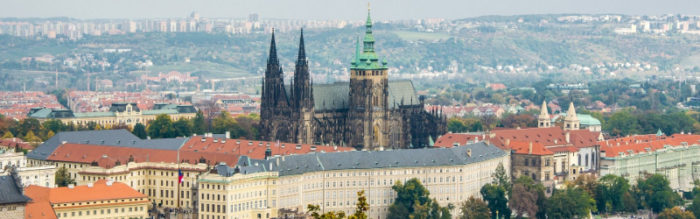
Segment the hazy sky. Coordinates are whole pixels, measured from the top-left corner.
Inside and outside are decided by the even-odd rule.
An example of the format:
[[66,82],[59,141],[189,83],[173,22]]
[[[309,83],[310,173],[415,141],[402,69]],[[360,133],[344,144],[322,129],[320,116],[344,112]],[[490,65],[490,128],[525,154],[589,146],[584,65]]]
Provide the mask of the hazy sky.
[[[184,17],[193,11],[199,12],[202,17],[245,17],[251,13],[258,13],[261,18],[324,19],[364,19],[367,1],[333,0],[158,0],[0,0],[0,17],[68,17],[88,19],[97,18],[159,18]],[[462,18],[486,15],[540,14],[551,13],[616,13],[636,15],[656,15],[672,13],[677,14],[700,14],[700,0],[478,0],[386,0],[378,1],[371,1],[374,18],[378,20],[422,18]]]

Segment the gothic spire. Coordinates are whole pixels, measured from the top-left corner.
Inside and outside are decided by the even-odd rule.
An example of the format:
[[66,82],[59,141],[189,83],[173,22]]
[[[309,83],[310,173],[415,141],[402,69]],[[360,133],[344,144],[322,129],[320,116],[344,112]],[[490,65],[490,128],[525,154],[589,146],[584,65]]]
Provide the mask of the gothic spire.
[[365,27],[366,27],[366,31],[365,36],[363,41],[364,47],[363,51],[366,52],[374,52],[374,47],[373,49],[374,43],[374,38],[372,34],[372,24],[369,5],[368,6],[368,13],[366,22]]
[[304,39],[303,32],[303,28],[301,29],[299,46],[298,59],[298,64],[300,64],[306,61],[305,50]]
[[276,47],[274,31],[274,27],[272,30],[272,34],[270,46],[269,56],[268,61],[268,65],[270,65],[270,64],[279,66],[279,61],[277,57]]

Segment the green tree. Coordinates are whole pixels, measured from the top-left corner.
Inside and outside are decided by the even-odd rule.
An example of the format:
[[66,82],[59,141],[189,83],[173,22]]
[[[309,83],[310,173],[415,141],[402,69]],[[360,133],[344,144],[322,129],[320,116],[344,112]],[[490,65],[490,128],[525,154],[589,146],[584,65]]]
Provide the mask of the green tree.
[[231,130],[236,128],[237,126],[236,120],[232,117],[230,116],[229,112],[225,111],[221,111],[219,115],[215,117],[212,121],[212,131],[216,133],[224,133],[227,131],[231,131]]
[[483,200],[475,198],[472,196],[467,200],[462,202],[460,207],[461,211],[460,219],[479,219],[486,218],[490,217],[490,211],[487,204]]
[[570,186],[563,190],[558,190],[547,200],[546,209],[546,214],[548,218],[583,218],[588,216],[591,211],[595,211],[596,207],[596,203],[594,199],[589,196],[583,189]]
[[66,131],[66,127],[63,122],[59,121],[61,120],[52,119],[50,120],[48,120],[43,123],[42,126],[45,131],[45,132],[52,131],[55,133],[61,132],[62,131]]
[[437,219],[446,217],[450,219],[449,208],[439,206],[437,202],[429,198],[429,191],[422,185],[418,179],[412,178],[403,185],[400,181],[396,181],[392,188],[398,194],[394,202],[389,208],[389,214],[388,218],[433,218]]
[[676,206],[677,207],[667,208],[662,212],[658,215],[657,219],[695,219],[696,217],[694,214],[689,211],[685,211]]
[[349,217],[351,219],[366,219],[368,218],[366,213],[369,209],[369,204],[367,201],[367,199],[364,194],[364,190],[360,190],[362,191],[357,192],[358,199],[356,204],[356,208],[354,214]]
[[687,209],[687,210],[692,212],[696,218],[700,217],[700,195],[698,195],[696,194],[693,199],[692,202],[692,203]]
[[183,119],[185,118],[181,118],[172,124],[176,132],[176,136],[182,136],[187,137],[192,135],[192,126],[189,120]]
[[510,177],[506,172],[503,163],[498,163],[497,167],[492,175],[493,180],[492,183],[495,184],[502,186],[507,190],[505,191],[510,191],[511,189],[512,184],[510,181]]
[[[596,197],[597,209],[601,212],[606,212],[611,213],[615,212],[634,211],[636,208],[636,201],[632,197],[628,180],[623,177],[614,175],[606,175],[599,179],[599,184],[596,193]],[[624,199],[630,199],[635,202],[633,206],[628,206],[629,200]]]
[[58,169],[55,174],[55,184],[60,187],[64,187],[70,184],[75,184],[75,180],[70,177],[70,175],[65,167],[62,167]]
[[203,113],[200,109],[196,114],[194,118],[192,120],[192,129],[193,133],[195,133],[199,135],[201,135],[206,132],[206,128],[207,126],[205,118]]
[[657,213],[662,211],[663,209],[671,207],[677,204],[680,204],[681,200],[680,196],[671,189],[669,185],[669,181],[663,176],[658,174],[653,174],[644,179],[638,179],[637,186],[641,197],[643,201],[643,205],[650,208]]
[[172,138],[177,136],[176,131],[169,116],[165,114],[159,114],[149,125],[147,129],[148,131],[148,135],[154,138]]
[[640,130],[639,124],[635,116],[631,112],[630,110],[620,110],[612,115],[607,121],[606,125],[603,129],[609,132],[613,135],[618,136],[623,136],[625,135],[639,133],[639,128]]
[[146,139],[148,135],[146,131],[146,127],[141,123],[136,123],[133,128],[132,133],[136,136],[142,139]]
[[505,217],[510,217],[510,210],[508,207],[508,200],[506,196],[507,190],[501,185],[491,183],[485,185],[481,188],[480,192],[483,198],[488,204],[488,206],[491,211],[491,218],[503,217],[504,215],[508,215]]

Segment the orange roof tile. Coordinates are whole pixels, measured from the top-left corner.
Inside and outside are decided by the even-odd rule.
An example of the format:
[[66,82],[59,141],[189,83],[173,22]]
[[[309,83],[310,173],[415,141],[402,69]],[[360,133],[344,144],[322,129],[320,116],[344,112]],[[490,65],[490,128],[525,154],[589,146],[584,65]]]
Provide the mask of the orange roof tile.
[[622,154],[628,155],[633,154],[650,152],[662,149],[666,146],[676,147],[681,146],[685,143],[689,146],[697,145],[700,141],[700,135],[695,135],[675,134],[668,137],[664,136],[648,135],[643,135],[623,137],[624,138],[611,139],[599,142],[600,146],[601,156],[610,157],[616,157]]
[[107,180],[97,180],[92,187],[86,185],[82,186],[76,186],[73,188],[65,187],[51,188],[49,196],[49,201],[52,203],[65,203],[89,201],[122,199],[137,198],[147,198],[147,196],[137,191],[125,184],[120,182],[112,182],[112,185],[108,185]]
[[25,188],[24,192],[26,196],[30,197],[32,199],[25,208],[25,218],[30,219],[34,218],[41,219],[55,219],[57,218],[53,209],[49,201],[49,194],[50,188],[37,186],[35,185],[30,185],[29,187]]
[[[540,143],[533,142],[515,141],[511,141],[509,147],[517,154],[522,154],[543,155],[553,155],[554,153],[546,148],[545,147],[545,146]],[[531,147],[532,151],[529,151]]]
[[473,141],[483,140],[483,136],[485,135],[479,134],[457,133],[447,133],[447,134],[440,136],[435,142],[433,146],[436,147],[442,147],[449,148],[453,147],[455,143],[459,145],[466,145],[468,142]]
[[271,149],[272,155],[280,155],[303,154],[314,152],[336,152],[351,151],[355,149],[351,147],[331,146],[319,145],[299,144],[279,142],[260,141],[256,141],[240,139],[228,139],[207,137],[203,142],[202,140],[203,136],[194,136],[180,148],[181,151],[218,153],[218,154],[227,153],[235,155],[245,155],[254,159],[264,159],[265,155],[265,150],[269,147]]

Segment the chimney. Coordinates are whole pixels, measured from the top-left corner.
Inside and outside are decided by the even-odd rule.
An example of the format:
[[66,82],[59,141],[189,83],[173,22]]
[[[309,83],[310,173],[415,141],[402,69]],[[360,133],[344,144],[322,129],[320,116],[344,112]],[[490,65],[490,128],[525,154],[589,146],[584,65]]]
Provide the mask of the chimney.
[[531,142],[529,142],[528,154],[532,154],[533,147],[533,143]]
[[570,143],[570,132],[567,131],[565,134],[565,137],[566,143]]
[[472,150],[471,149],[467,149],[467,156],[470,157],[472,156]]
[[230,131],[226,131],[225,134],[225,138],[228,139],[230,138]]
[[88,182],[87,187],[91,188],[95,185],[93,183],[89,183]]
[[75,185],[73,184],[69,184],[68,187],[70,189],[74,189]]
[[147,140],[151,140],[151,137],[149,136],[147,136]]
[[510,139],[505,139],[505,146],[508,147],[509,147],[510,143]]
[[108,186],[112,186],[112,185],[114,181],[110,179],[111,180],[107,180],[106,185]]

